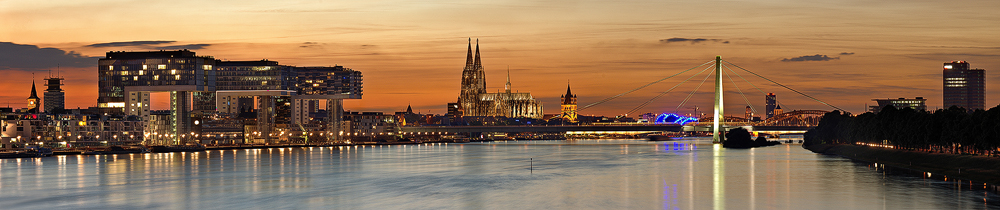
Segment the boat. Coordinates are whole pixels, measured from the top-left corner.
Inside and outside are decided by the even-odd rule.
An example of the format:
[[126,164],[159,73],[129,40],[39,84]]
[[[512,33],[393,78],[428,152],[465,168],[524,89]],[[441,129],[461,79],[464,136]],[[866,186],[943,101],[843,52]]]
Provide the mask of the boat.
[[53,154],[52,150],[47,148],[39,147],[27,147],[29,148],[16,150],[12,151],[0,152],[0,158],[24,158],[45,157],[52,156]]
[[668,135],[647,135],[647,139],[650,141],[673,141],[678,140],[673,137]]

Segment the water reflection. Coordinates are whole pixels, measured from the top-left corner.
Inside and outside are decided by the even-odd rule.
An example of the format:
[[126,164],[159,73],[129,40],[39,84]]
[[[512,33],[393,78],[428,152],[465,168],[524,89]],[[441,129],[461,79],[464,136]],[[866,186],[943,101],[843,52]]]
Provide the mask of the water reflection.
[[392,209],[407,208],[454,209],[516,209],[541,207],[599,209],[623,208],[660,209],[798,209],[831,208],[845,209],[904,208],[1000,208],[995,190],[967,180],[944,179],[941,175],[897,170],[876,164],[854,162],[837,157],[812,154],[794,145],[738,150],[720,148],[706,140],[654,142],[626,140],[514,141],[485,143],[256,149],[126,155],[82,156],[0,160],[0,205],[4,208],[159,208],[182,209],[287,208]]

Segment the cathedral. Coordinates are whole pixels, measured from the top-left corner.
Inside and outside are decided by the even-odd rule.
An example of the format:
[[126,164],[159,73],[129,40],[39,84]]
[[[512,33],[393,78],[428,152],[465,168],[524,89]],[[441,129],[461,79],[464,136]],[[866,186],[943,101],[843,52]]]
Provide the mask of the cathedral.
[[486,80],[483,66],[481,64],[478,39],[474,58],[473,56],[470,38],[469,43],[466,66],[463,71],[462,78],[462,88],[458,103],[464,116],[499,116],[511,118],[528,118],[541,119],[543,116],[542,104],[538,102],[532,97],[530,93],[512,93],[508,69],[508,80],[505,86],[505,92],[489,93],[486,92]]

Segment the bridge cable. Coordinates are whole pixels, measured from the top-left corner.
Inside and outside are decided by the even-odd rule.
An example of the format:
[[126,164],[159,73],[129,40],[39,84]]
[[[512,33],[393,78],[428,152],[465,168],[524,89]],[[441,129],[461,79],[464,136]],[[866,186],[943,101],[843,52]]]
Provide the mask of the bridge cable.
[[677,84],[671,88],[664,92],[662,92],[656,96],[648,100],[626,113],[626,115],[631,113],[644,107],[654,100],[670,92],[682,84],[686,83],[688,81],[695,76],[699,75],[712,67],[715,64],[712,64],[696,74],[693,75],[689,77],[680,83]]
[[[752,83],[750,82],[735,71],[730,68],[727,66],[723,65],[723,67],[724,67],[731,72],[736,75],[747,83],[749,84],[760,92],[761,94],[766,95],[768,94]],[[783,106],[787,108],[789,107],[779,101],[776,100],[776,102],[779,106]],[[765,115],[767,114],[766,112]]]
[[[745,95],[734,80],[732,79],[730,74],[725,74],[730,80],[731,82],[738,91],[747,104],[751,109],[752,113],[756,113],[757,111],[749,101]],[[752,119],[748,119],[746,120],[750,120]],[[722,66],[725,67],[725,65]]]
[[767,78],[755,73],[748,70],[730,62],[723,60],[727,63],[743,70],[761,78],[771,82],[787,89],[799,94],[816,101],[825,105],[829,106],[838,110],[844,111],[844,110],[835,106],[829,104],[813,97],[796,90]]
[[578,111],[580,111],[596,105],[598,105],[617,98],[630,93],[649,86],[660,82],[691,70],[705,65],[714,62],[714,59],[713,61],[709,61],[700,65],[667,77],[653,82],[639,87],[620,94],[595,102],[578,109]]
[[[674,112],[677,113],[680,108],[681,107],[688,102],[691,97],[692,99],[693,94],[695,94],[702,85],[706,82],[709,77],[709,76],[713,75],[712,73],[708,73],[703,80],[692,92],[688,94],[684,100],[675,108]],[[706,70],[710,68],[715,65],[714,64],[708,68],[704,69]],[[697,113],[694,114],[697,115]]]

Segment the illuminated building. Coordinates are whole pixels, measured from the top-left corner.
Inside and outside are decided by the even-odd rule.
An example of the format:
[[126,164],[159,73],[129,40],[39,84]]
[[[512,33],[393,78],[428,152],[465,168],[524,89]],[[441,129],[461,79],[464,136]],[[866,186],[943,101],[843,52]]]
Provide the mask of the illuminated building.
[[[172,125],[170,136],[176,139],[192,131],[192,103],[195,107],[195,111],[202,112],[206,111],[204,92],[215,92],[215,76],[214,65],[216,60],[210,57],[196,56],[194,52],[183,50],[178,51],[118,52],[113,51],[106,53],[106,57],[98,60],[98,70],[99,84],[98,107],[106,114],[138,116],[145,120],[149,117],[150,92],[168,92],[170,96],[170,105]],[[195,102],[190,100],[194,92]]]
[[[316,111],[320,100],[325,100],[329,115],[326,130],[320,133],[339,133],[343,99],[360,99],[362,94],[361,72],[339,66],[329,67],[304,67],[284,66],[272,61],[223,61],[205,56],[196,56],[194,52],[186,50],[173,51],[131,52],[108,52],[107,57],[99,60],[99,106],[104,114],[139,116],[143,119],[150,119],[150,92],[170,92],[170,117],[156,117],[171,121],[169,128],[170,137],[178,144],[187,143],[177,138],[198,133],[201,126],[191,124],[219,113],[234,114],[249,113],[256,109],[254,142],[270,143],[274,140],[288,139],[291,135],[284,131],[304,131],[308,115]],[[312,126],[309,131],[316,131],[318,127]]]
[[748,121],[752,120],[753,119],[753,115],[752,108],[750,106],[746,106],[745,117]]
[[172,115],[170,110],[152,110],[145,120],[145,124],[143,127],[144,144],[161,145],[168,145],[175,144],[174,139],[170,137],[170,133],[172,130]]
[[345,122],[349,122],[350,128],[343,131],[353,136],[367,136],[390,135],[387,133],[392,133],[396,131],[396,127],[395,116],[391,115],[387,115],[381,112],[344,112],[343,117]]
[[943,104],[944,108],[955,106],[961,107],[971,111],[985,108],[985,70],[981,69],[969,69],[969,62],[961,61],[953,61],[949,63],[944,63],[943,70]]
[[68,114],[50,115],[46,114],[28,113],[29,114],[9,115],[0,121],[3,128],[0,136],[12,143],[35,145],[50,147],[81,146],[116,145],[132,144],[139,143],[143,138],[143,121],[135,116],[127,117],[98,115]]
[[37,113],[40,100],[39,99],[37,95],[36,89],[34,81],[32,81],[32,85],[30,95],[26,100],[27,104],[27,112],[30,113]]
[[45,113],[52,113],[55,109],[64,110],[65,108],[65,98],[63,90],[61,88],[63,78],[55,77],[50,77],[45,79],[47,82],[46,84],[47,88],[43,94],[44,100],[43,108]]
[[877,101],[875,102],[879,105],[869,106],[869,112],[878,113],[883,108],[891,105],[897,109],[910,108],[919,111],[925,111],[927,107],[925,103],[927,101],[922,97],[917,97],[913,99],[900,98],[896,99],[872,99],[872,101]]
[[447,106],[447,114],[450,118],[451,121],[457,121],[457,120],[462,118],[462,108],[460,107],[460,103],[448,103]]
[[462,84],[462,90],[458,101],[462,110],[462,115],[478,117],[483,116],[499,116],[513,118],[520,118],[518,117],[541,119],[543,115],[542,105],[533,98],[530,93],[512,93],[509,84],[509,73],[505,92],[491,93],[486,93],[486,80],[483,65],[482,67],[481,62],[478,42],[474,59],[471,48],[471,38],[470,40],[466,65],[463,71]]
[[765,112],[767,120],[775,115],[774,111],[776,107],[777,103],[776,102],[776,95],[772,93],[768,93],[765,98],[766,109]]
[[569,85],[567,85],[567,90],[566,94],[561,96],[561,114],[564,119],[570,122],[576,122],[578,117],[577,112],[577,96],[572,94],[571,90]]
[[779,106],[781,105],[776,105],[775,109],[773,111],[773,115],[779,115],[783,113],[783,111],[781,107]]

